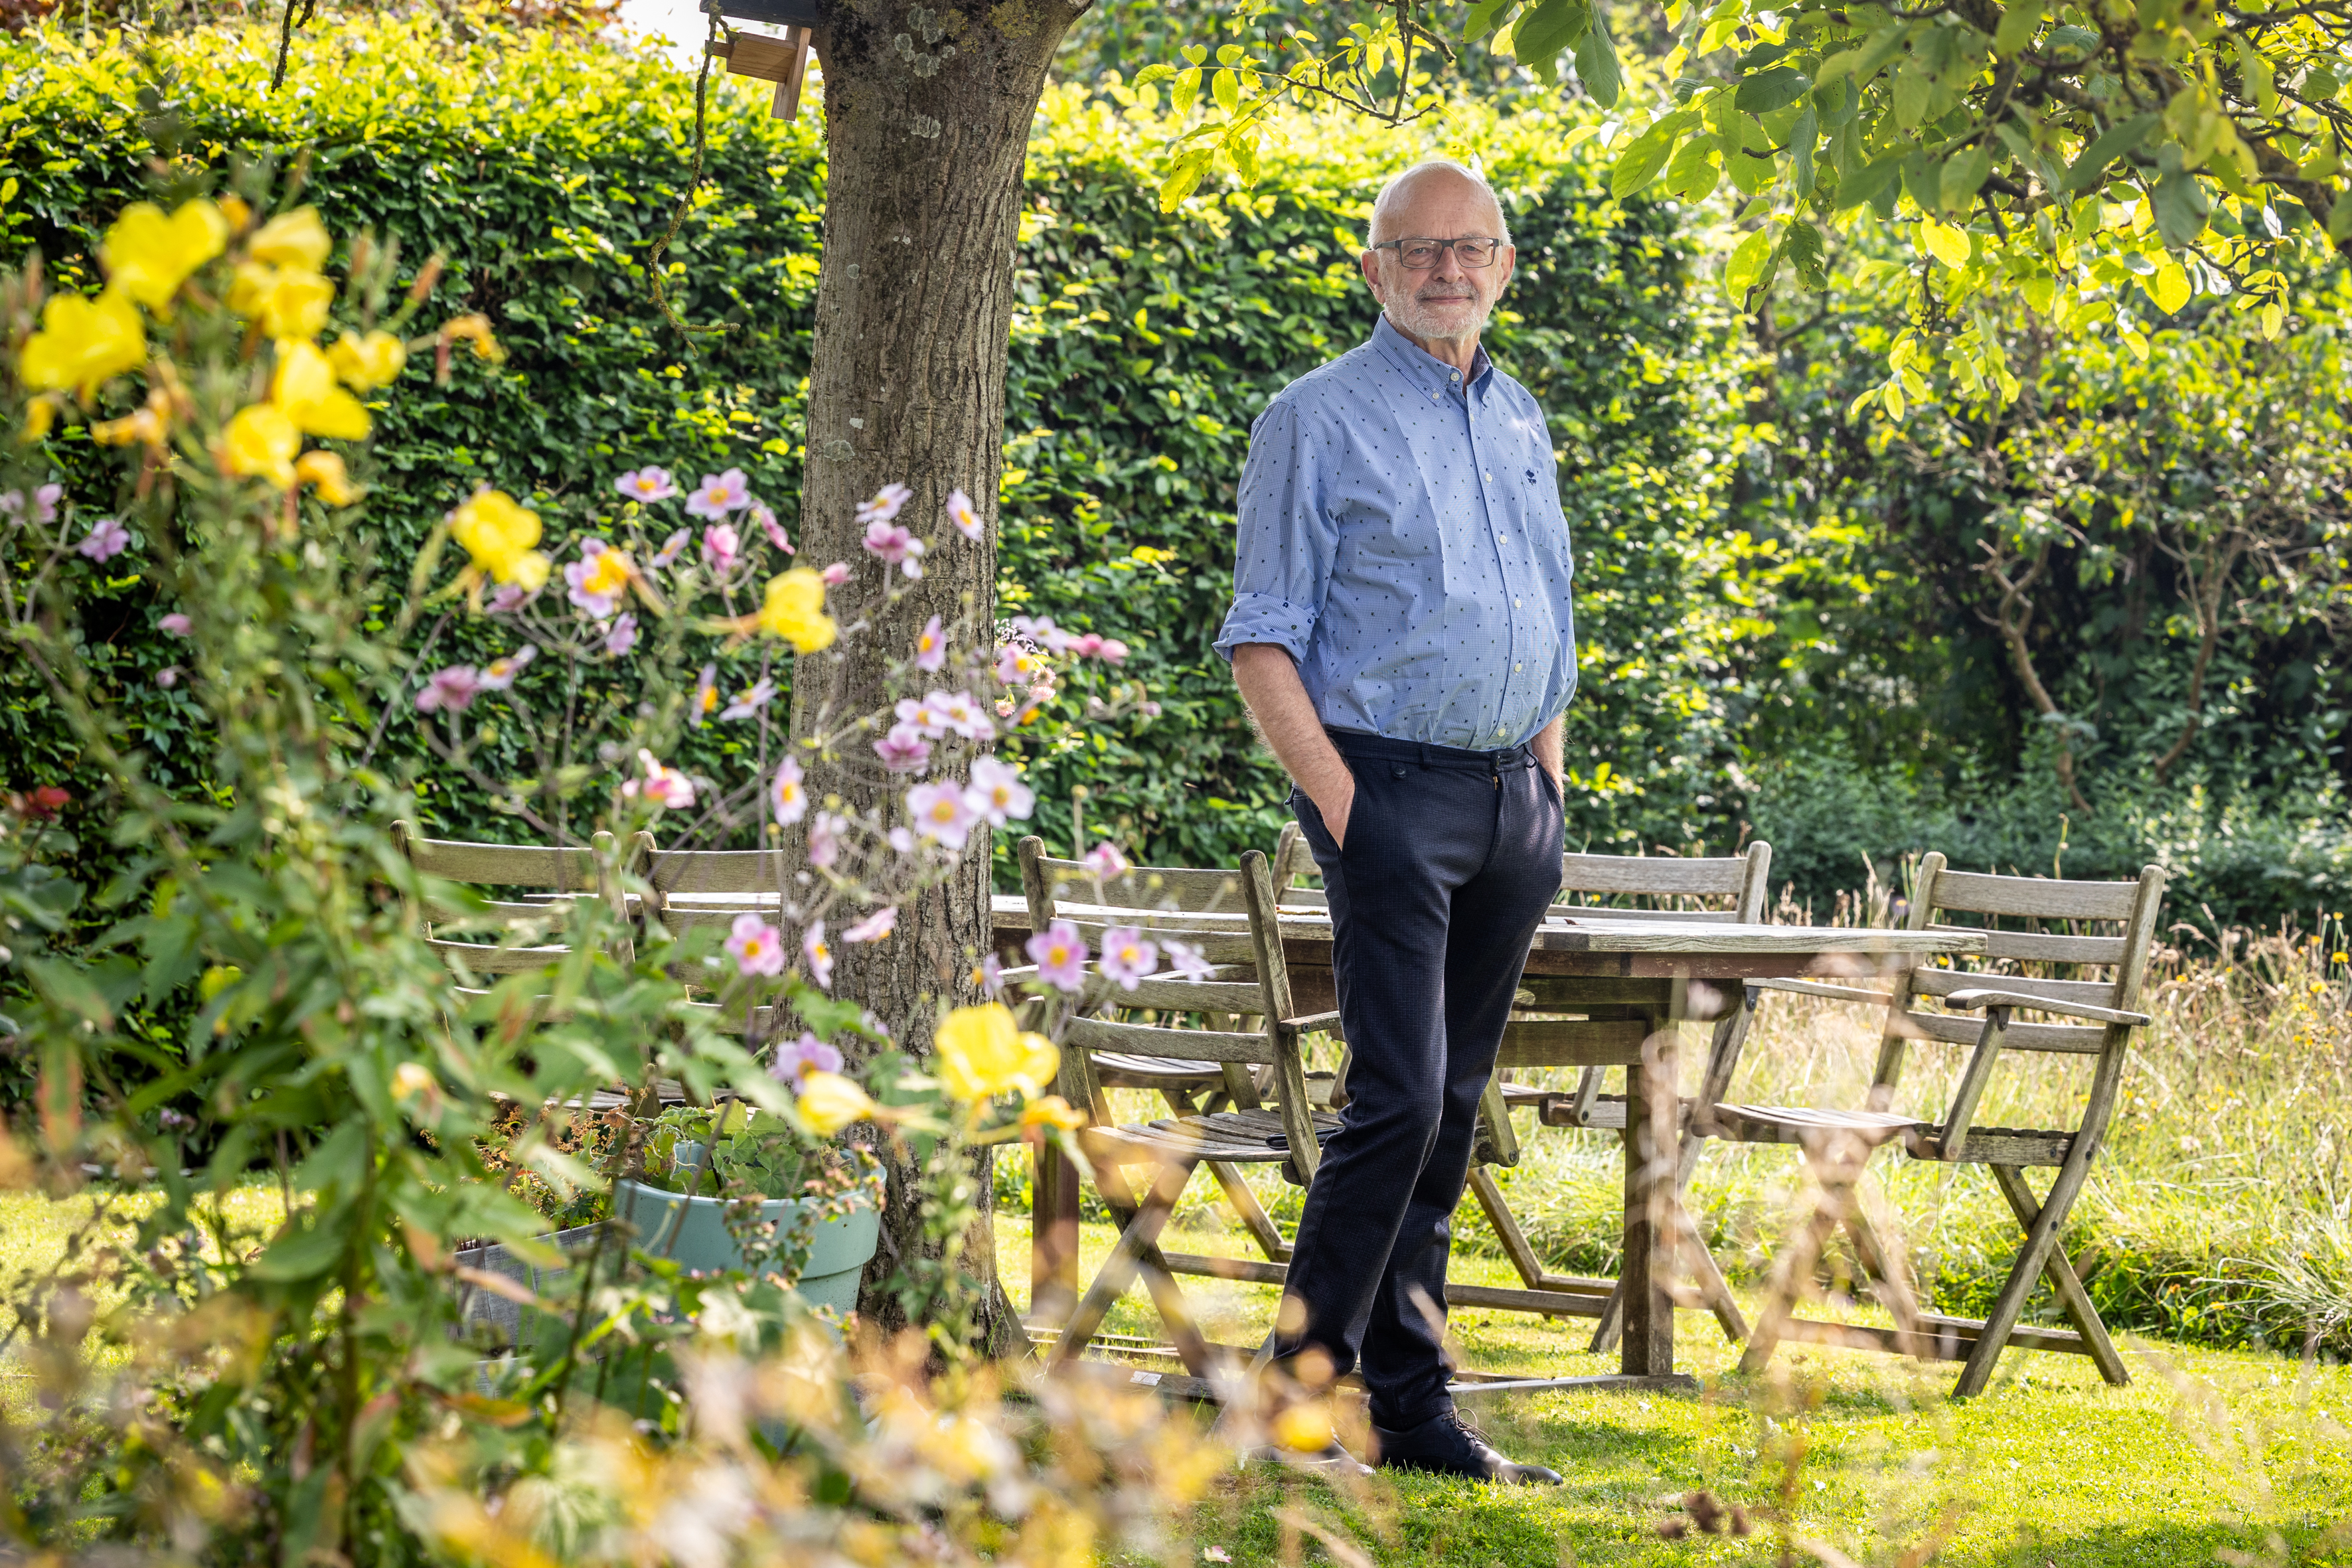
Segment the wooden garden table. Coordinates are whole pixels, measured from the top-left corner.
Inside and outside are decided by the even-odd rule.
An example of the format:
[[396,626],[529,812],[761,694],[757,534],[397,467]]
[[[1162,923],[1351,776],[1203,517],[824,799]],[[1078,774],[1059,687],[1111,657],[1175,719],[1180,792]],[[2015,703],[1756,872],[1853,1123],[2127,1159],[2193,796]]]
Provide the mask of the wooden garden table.
[[[1531,942],[1523,982],[1544,1011],[1575,1012],[1581,1006],[1637,1009],[1664,1021],[1642,1044],[1638,1070],[1628,1070],[1625,1267],[1645,1271],[1649,1288],[1627,1292],[1619,1378],[1539,1381],[1653,1387],[1674,1375],[1674,1247],[1680,1209],[1675,1177],[1678,1140],[1678,1024],[1713,1019],[1736,1004],[1748,981],[1811,975],[1853,977],[1896,973],[1925,959],[1981,952],[1985,940],[1977,932],[1889,931],[1612,918],[1608,910],[1579,910],[1547,920]],[[1302,1016],[1337,1006],[1331,970],[1332,935],[1327,911],[1286,909],[1280,925],[1296,1005]],[[1020,897],[998,895],[992,904],[993,929],[1009,964],[1030,933],[1027,906]],[[1497,1387],[1536,1387],[1538,1380],[1515,1380]],[[1216,918],[1185,915],[1188,925]]]

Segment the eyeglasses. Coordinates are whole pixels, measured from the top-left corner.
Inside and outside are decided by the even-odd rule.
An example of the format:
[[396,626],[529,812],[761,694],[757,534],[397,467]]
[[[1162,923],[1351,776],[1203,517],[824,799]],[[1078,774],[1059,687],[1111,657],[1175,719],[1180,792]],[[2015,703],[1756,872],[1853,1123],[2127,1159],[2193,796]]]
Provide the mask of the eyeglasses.
[[1403,267],[1411,270],[1426,270],[1434,268],[1444,252],[1452,248],[1464,268],[1480,268],[1492,265],[1496,250],[1505,241],[1484,237],[1472,236],[1445,239],[1413,237],[1374,245],[1371,249],[1394,248]]

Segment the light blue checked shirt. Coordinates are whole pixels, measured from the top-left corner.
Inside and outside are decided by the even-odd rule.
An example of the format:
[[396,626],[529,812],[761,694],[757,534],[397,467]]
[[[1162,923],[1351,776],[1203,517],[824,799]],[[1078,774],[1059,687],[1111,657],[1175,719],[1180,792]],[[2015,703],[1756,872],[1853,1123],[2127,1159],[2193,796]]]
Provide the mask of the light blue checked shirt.
[[1285,387],[1256,420],[1241,483],[1234,600],[1214,646],[1228,658],[1239,644],[1276,644],[1290,653],[1326,726],[1462,749],[1492,750],[1526,742],[1564,710],[1576,687],[1570,546],[1546,420],[1532,395],[1478,352],[1469,380],[1410,342],[1381,316],[1370,342]]

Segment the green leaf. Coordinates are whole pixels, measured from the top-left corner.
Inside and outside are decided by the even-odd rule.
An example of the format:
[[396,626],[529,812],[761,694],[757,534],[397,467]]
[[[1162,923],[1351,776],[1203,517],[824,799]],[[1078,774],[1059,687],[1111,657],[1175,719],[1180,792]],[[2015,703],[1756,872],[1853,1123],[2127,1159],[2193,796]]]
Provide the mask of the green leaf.
[[1540,0],[1518,22],[1513,33],[1513,55],[1520,62],[1549,75],[1556,55],[1580,39],[1591,23],[1591,12],[1587,0]]
[[2198,176],[2185,171],[2165,176],[2149,195],[2158,230],[2169,247],[2183,247],[2192,243],[2204,229],[2210,208],[2210,198]]
[[1239,98],[1239,84],[1237,76],[1231,69],[1221,69],[1215,73],[1212,85],[1212,95],[1219,108],[1230,116],[1237,110]]
[[1818,114],[1810,103],[1790,130],[1789,143],[1792,156],[1792,184],[1799,200],[1810,199],[1816,185],[1815,146],[1819,137]]
[[1183,71],[1178,74],[1171,93],[1171,106],[1174,113],[1180,117],[1189,115],[1197,101],[1202,83],[1202,71],[1199,68]]
[[1725,285],[1735,305],[1744,309],[1748,296],[1764,278],[1767,265],[1773,256],[1773,235],[1768,226],[1758,230],[1744,239],[1727,260],[1724,276]]
[[2104,175],[2105,169],[2117,158],[2140,146],[2161,121],[2158,113],[2146,113],[2111,127],[2091,143],[2067,172],[2067,187],[2074,192],[2087,189]]
[[20,961],[40,995],[52,1006],[71,1014],[100,1029],[111,1029],[115,1010],[81,964],[26,956]]
[[1810,222],[1797,219],[1790,223],[1781,245],[1781,253],[1790,263],[1808,289],[1818,292],[1827,288],[1828,281],[1825,265],[1825,243],[1822,232]]
[[1475,41],[1488,35],[1503,23],[1517,7],[1520,0],[1475,0],[1465,23],[1464,37],[1465,41]]
[[2352,194],[2338,193],[2336,197],[2328,214],[2326,231],[2331,240],[2340,243],[2352,234]]
[[1990,176],[1991,163],[1990,150],[1980,141],[1977,145],[1965,151],[1945,163],[1940,174],[1940,204],[1943,210],[1964,213]]
[[1916,61],[1894,75],[1891,92],[1895,118],[1899,127],[1906,132],[1916,130],[1924,119],[1933,92],[1933,79]]
[[1665,165],[1680,132],[1695,118],[1683,113],[1664,118],[1637,137],[1621,153],[1611,171],[1610,188],[1612,198],[1622,202],[1652,184]]
[[1575,46],[1574,58],[1577,76],[1595,102],[1604,109],[1613,109],[1621,97],[1622,86],[1622,70],[1602,15],[1595,10],[1589,28]]
[[2039,28],[2044,13],[2044,0],[2013,0],[2003,15],[1994,34],[1993,45],[1995,55],[2003,59],[2013,58],[2029,45]]
[[1160,205],[1162,212],[1172,212],[1197,187],[1207,170],[1213,154],[1210,149],[1196,149],[1177,159],[1161,183],[1160,193]]
[[1735,98],[1736,108],[1756,114],[1766,113],[1791,103],[1810,90],[1811,83],[1802,71],[1789,66],[1777,66],[1744,79],[1739,84]]
[[1901,173],[1902,158],[1898,155],[1889,155],[1876,160],[1843,177],[1836,192],[1835,205],[1841,210],[1872,201],[1894,184]]
[[2149,292],[2158,307],[2168,314],[2174,314],[2180,310],[2193,296],[2193,289],[2185,269],[2179,262],[2168,260],[2157,272],[2149,284]]
[[2067,24],[2055,28],[2048,42],[2050,51],[2054,54],[2064,54],[2071,62],[2078,64],[2099,48],[2101,41],[2097,34],[2078,25]]
[[1897,20],[1878,30],[1859,48],[1847,50],[1826,60],[1817,74],[1816,81],[1824,84],[1849,76],[1858,85],[1866,85],[1900,49],[1909,34],[1912,24]]
[[1712,137],[1698,137],[1685,142],[1676,152],[1668,168],[1666,183],[1670,191],[1685,200],[1701,201],[1714,190],[1720,177],[1720,172],[1715,158],[1718,139]]
[[1139,87],[1153,84],[1174,77],[1178,73],[1173,66],[1164,61],[1155,61],[1146,66],[1136,74],[1132,85]]
[[247,1273],[262,1280],[281,1283],[296,1283],[314,1279],[329,1271],[341,1258],[347,1242],[356,1239],[345,1227],[328,1215],[316,1216],[310,1228],[286,1235],[274,1241],[248,1266]]

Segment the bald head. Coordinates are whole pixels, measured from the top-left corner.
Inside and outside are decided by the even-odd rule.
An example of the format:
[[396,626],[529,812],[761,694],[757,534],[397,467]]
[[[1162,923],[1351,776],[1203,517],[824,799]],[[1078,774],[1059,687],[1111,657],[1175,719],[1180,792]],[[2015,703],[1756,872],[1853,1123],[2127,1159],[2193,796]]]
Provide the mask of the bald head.
[[1476,228],[1454,231],[1484,233],[1509,243],[1509,234],[1499,199],[1486,179],[1454,159],[1433,158],[1416,163],[1390,178],[1377,194],[1368,231],[1367,248],[1408,234],[1436,234],[1436,229],[1417,226],[1405,220],[1425,207],[1452,212],[1467,207],[1475,213]]

